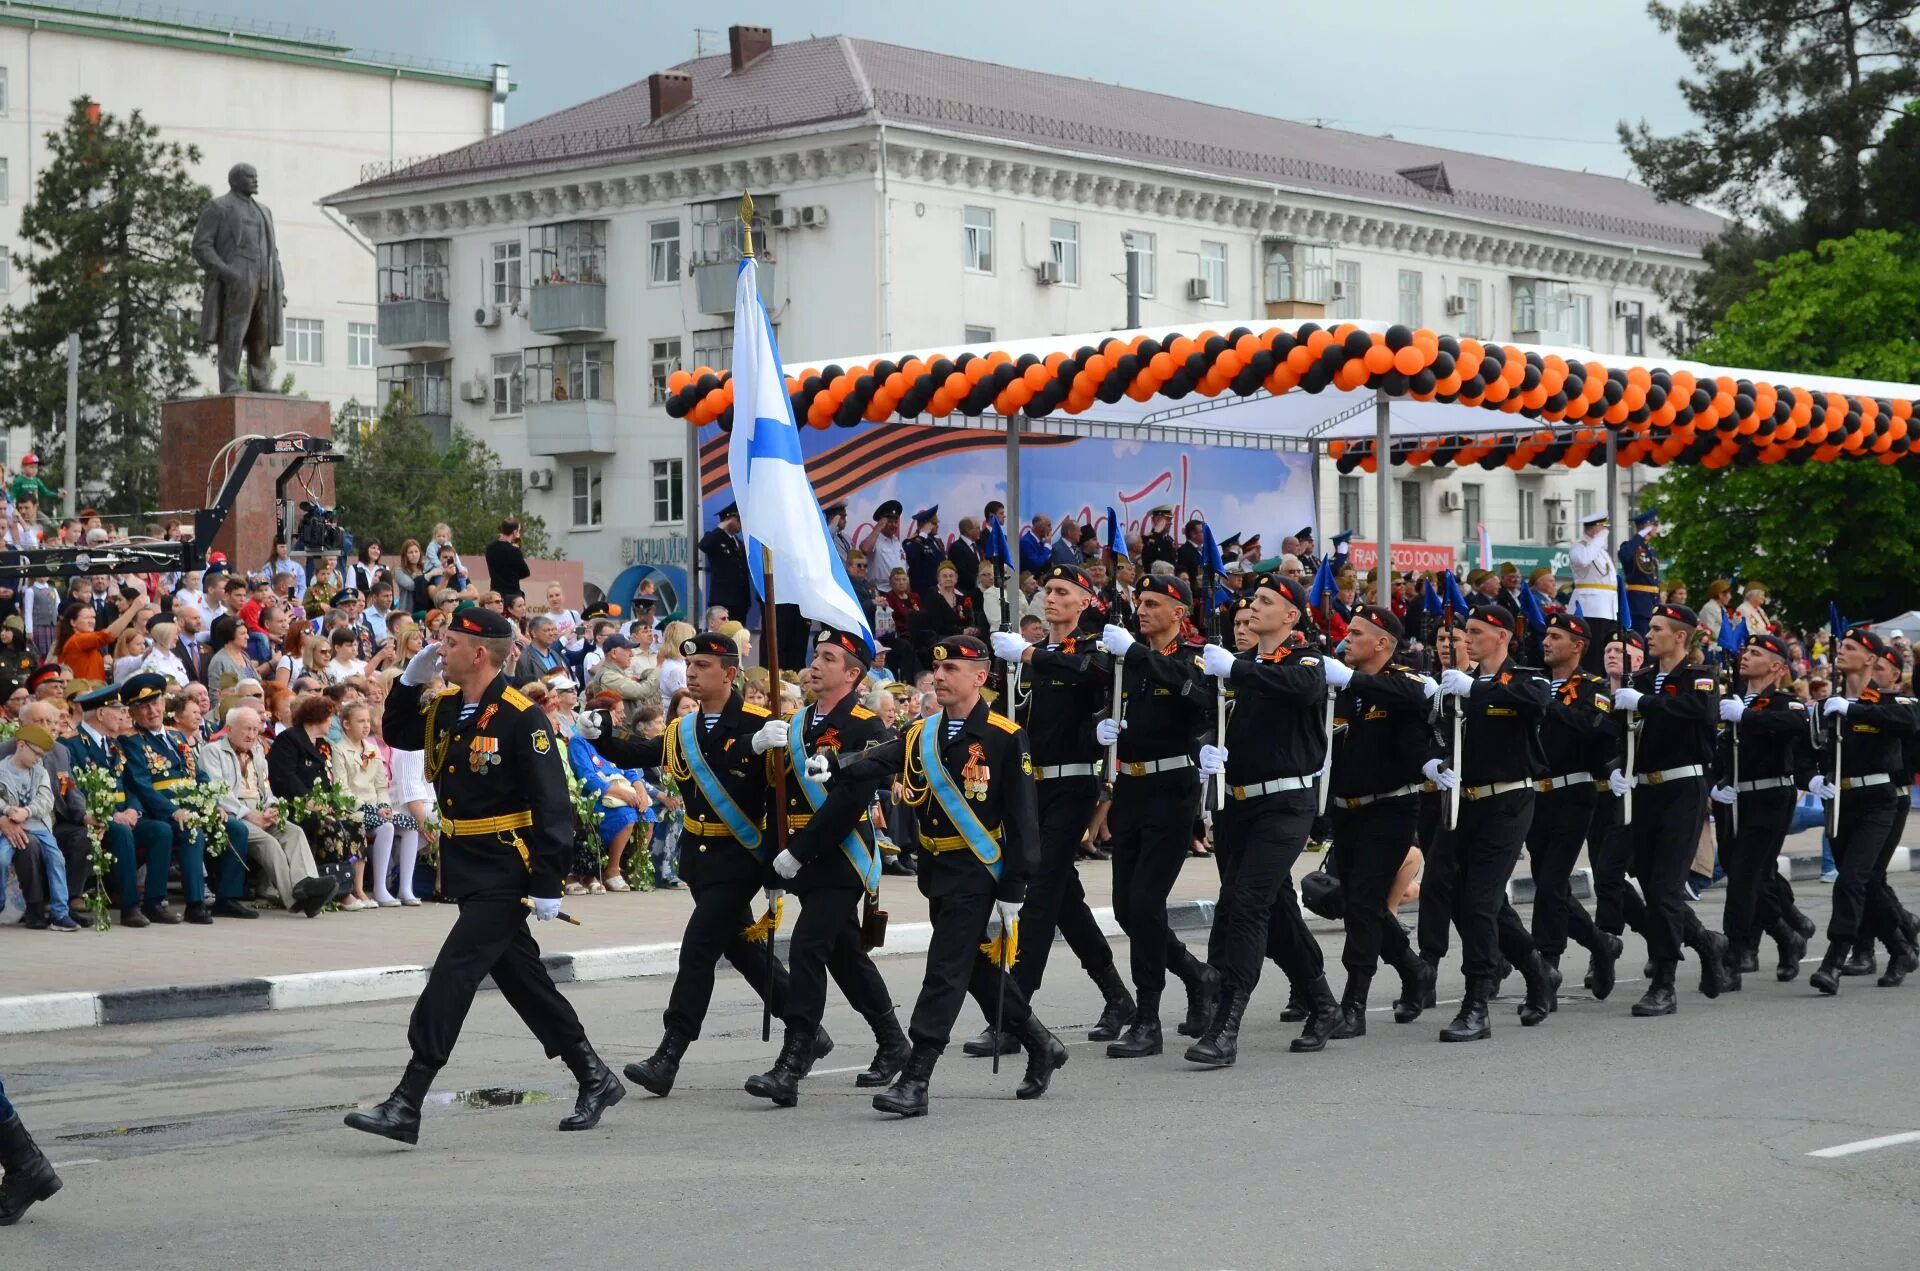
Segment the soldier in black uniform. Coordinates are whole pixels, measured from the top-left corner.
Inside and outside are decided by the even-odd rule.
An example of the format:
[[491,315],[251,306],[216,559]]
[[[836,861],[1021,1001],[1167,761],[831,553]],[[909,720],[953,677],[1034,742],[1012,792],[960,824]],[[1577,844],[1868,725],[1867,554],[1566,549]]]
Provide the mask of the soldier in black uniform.
[[[447,1062],[480,981],[490,975],[507,1001],[544,1046],[548,1057],[562,1057],[579,1081],[576,1109],[558,1125],[561,1130],[589,1130],[626,1091],[593,1050],[573,1009],[559,994],[525,925],[529,910],[542,922],[559,916],[562,877],[573,857],[573,813],[564,763],[544,714],[501,677],[513,650],[513,625],[500,614],[475,608],[454,616],[442,640],[415,655],[389,693],[383,714],[383,735],[395,748],[425,751],[427,775],[439,796],[442,891],[459,903],[459,916],[437,956],[409,1024],[412,1058],[394,1094],[370,1111],[347,1114],[349,1127],[412,1144],[418,1140],[421,1104],[434,1076]],[[423,687],[442,673],[451,687],[429,697]]]
[[[1342,956],[1349,980],[1335,1039],[1364,1036],[1366,991],[1382,959],[1401,975],[1401,994],[1393,1003],[1395,1022],[1417,1020],[1433,987],[1433,969],[1417,955],[1387,901],[1395,878],[1417,838],[1422,765],[1436,752],[1432,707],[1438,683],[1394,659],[1405,630],[1391,610],[1365,604],[1355,612],[1347,633],[1344,664],[1351,676],[1336,698],[1330,801],[1333,811],[1332,868],[1341,881],[1346,935]],[[1329,682],[1341,674],[1328,662]]]
[[981,696],[989,668],[989,652],[983,643],[965,636],[946,638],[932,648],[935,694],[942,710],[911,725],[902,738],[881,744],[840,766],[833,784],[852,786],[862,800],[897,776],[903,781],[906,801],[918,809],[919,886],[929,901],[932,927],[924,983],[908,1028],[913,1050],[894,1087],[873,1097],[875,1109],[909,1118],[927,1113],[929,1075],[948,1042],[964,995],[969,993],[991,1020],[998,1009],[1006,1030],[1022,1038],[1029,1060],[1016,1096],[1023,1100],[1040,1097],[1069,1056],[1063,1044],[1033,1015],[1022,987],[989,958],[981,943],[989,918],[997,913],[1003,930],[1014,929],[1040,852],[1033,765],[1022,731],[1011,720],[991,712]]
[[1556,970],[1571,938],[1590,952],[1592,993],[1601,1001],[1611,994],[1623,945],[1618,937],[1598,930],[1586,909],[1571,897],[1570,875],[1588,833],[1598,789],[1615,743],[1610,692],[1602,677],[1581,670],[1592,634],[1583,617],[1557,612],[1549,616],[1540,642],[1553,691],[1539,731],[1547,765],[1537,789],[1527,846],[1535,886],[1532,935],[1540,955]]
[[[708,606],[724,606],[731,619],[746,623],[752,600],[750,573],[737,505],[730,504],[718,513],[718,524],[701,538],[698,551],[708,566],[708,588],[705,597]],[[699,626],[700,614],[688,616]]]
[[1188,988],[1188,1015],[1180,1031],[1198,1037],[1212,1020],[1219,976],[1173,936],[1166,917],[1166,901],[1189,852],[1201,794],[1196,765],[1198,747],[1213,740],[1216,686],[1202,670],[1200,641],[1187,620],[1193,600],[1186,584],[1176,577],[1152,576],[1141,581],[1137,602],[1140,638],[1110,623],[1102,630],[1101,645],[1122,664],[1122,719],[1101,719],[1095,735],[1101,745],[1118,744],[1118,768],[1108,823],[1112,830],[1114,905],[1117,921],[1128,936],[1137,1007],[1126,1031],[1106,1048],[1109,1057],[1130,1058],[1158,1054],[1163,1048],[1159,1003],[1168,970],[1174,970]]
[[[1083,622],[1090,613],[1097,615],[1092,579],[1079,565],[1054,565],[1045,576],[1042,599],[1049,636],[1034,646],[1015,633],[994,632],[993,652],[1009,664],[1022,665],[1023,698],[1016,718],[1027,731],[1036,771],[1040,859],[1022,910],[1022,952],[1011,973],[1031,1001],[1040,986],[1057,928],[1105,998],[1104,1010],[1088,1036],[1093,1041],[1112,1041],[1131,1019],[1135,1003],[1118,971],[1110,944],[1091,911],[1077,871],[1078,850],[1102,793],[1105,753],[1095,737],[1096,721],[1111,707],[1112,661]],[[991,1029],[962,1047],[969,1056],[991,1054]],[[1002,1054],[1018,1049],[1018,1038],[1000,1038]]]
[[789,1108],[797,1102],[798,1084],[809,1067],[824,1008],[829,971],[855,1009],[872,1025],[878,1044],[873,1062],[854,1081],[860,1089],[888,1085],[905,1063],[910,1047],[896,1017],[890,991],[862,944],[858,908],[862,897],[877,895],[882,867],[870,820],[871,798],[859,799],[852,788],[830,791],[805,775],[807,759],[827,752],[857,754],[886,735],[878,716],[858,703],[856,689],[870,665],[871,653],[862,635],[827,628],[822,630],[803,678],[815,701],[789,723],[788,747],[767,751],[768,768],[786,767],[787,821],[792,834],[787,850],[774,857],[773,869],[804,902],[790,941],[785,1044],[771,1071],[748,1079],[746,1092]]
[[[1902,905],[1886,879],[1893,852],[1902,844],[1912,800],[1896,797],[1894,821],[1870,879],[1868,906],[1875,919],[1867,925],[1882,930],[1890,917],[1904,938],[1904,944],[1891,945],[1888,969],[1878,982],[1883,987],[1897,987],[1916,966],[1914,947],[1920,939],[1920,920]],[[1916,715],[1916,727],[1902,735],[1903,755],[1899,769],[1890,775],[1895,786],[1905,790],[1920,767],[1920,700],[1900,692],[1900,657],[1890,646],[1873,660],[1873,682],[1884,698],[1906,707]],[[1863,932],[1856,935],[1854,953],[1843,969],[1843,975],[1872,974],[1876,969],[1872,936]]]
[[[1592,819],[1588,828],[1588,847],[1595,899],[1593,918],[1598,931],[1618,937],[1630,928],[1644,936],[1646,929],[1646,906],[1639,892],[1626,881],[1632,858],[1631,828],[1622,822],[1623,800],[1606,784],[1597,787]],[[1610,623],[1615,632],[1606,642],[1600,658],[1606,677],[1605,686],[1609,694],[1628,683],[1645,658],[1645,640],[1638,632]],[[1613,751],[1617,756],[1628,720],[1617,711],[1612,713]],[[1596,989],[1599,967],[1591,961],[1584,982],[1588,990]]]
[[1768,633],[1749,634],[1738,663],[1745,693],[1724,696],[1717,709],[1725,728],[1718,744],[1718,782],[1709,797],[1725,806],[1737,806],[1737,824],[1721,860],[1727,875],[1723,930],[1729,944],[1727,992],[1741,989],[1741,975],[1762,931],[1772,936],[1779,946],[1778,981],[1796,979],[1808,943],[1782,910],[1769,880],[1778,880],[1777,859],[1792,822],[1798,795],[1813,775],[1808,710],[1791,688],[1791,654],[1784,641]]
[[1271,944],[1290,983],[1304,986],[1313,1012],[1294,1050],[1319,1050],[1340,1022],[1340,1010],[1321,972],[1323,960],[1299,910],[1291,875],[1316,813],[1315,778],[1326,759],[1329,677],[1318,650],[1296,647],[1291,637],[1307,610],[1306,591],[1293,579],[1267,575],[1258,578],[1248,612],[1258,646],[1237,656],[1220,645],[1206,645],[1201,656],[1206,673],[1231,687],[1235,695],[1224,747],[1204,744],[1199,751],[1202,781],[1224,772],[1227,798],[1215,815],[1215,854],[1222,882],[1213,925],[1220,936],[1208,959],[1220,976],[1219,1003],[1201,1038],[1184,1053],[1188,1062],[1224,1068],[1236,1062],[1239,1025]]
[[[1519,667],[1509,653],[1518,626],[1509,612],[1493,604],[1472,611],[1464,642],[1444,631],[1438,644],[1444,661],[1452,663],[1441,675],[1441,692],[1462,700],[1465,713],[1460,773],[1432,762],[1424,772],[1446,791],[1459,784],[1462,804],[1451,844],[1456,870],[1452,912],[1461,938],[1466,985],[1457,1017],[1438,1035],[1443,1042],[1479,1041],[1492,1036],[1486,1005],[1498,987],[1501,952],[1527,979],[1527,997],[1519,1015],[1525,1027],[1543,1022],[1554,1008],[1558,977],[1540,957],[1506,900],[1506,889],[1529,826],[1536,793],[1533,783],[1546,766],[1537,728],[1551,699],[1547,680],[1537,671]],[[1462,666],[1470,656],[1475,666],[1471,673]]]
[[1609,776],[1609,787],[1617,796],[1633,789],[1631,832],[1633,869],[1648,909],[1646,935],[1653,966],[1649,989],[1633,1007],[1635,1017],[1671,1015],[1677,1008],[1673,983],[1683,944],[1694,950],[1701,963],[1700,991],[1710,999],[1718,996],[1725,984],[1726,939],[1705,927],[1692,909],[1684,886],[1704,822],[1720,696],[1714,675],[1692,657],[1698,628],[1697,617],[1687,606],[1655,605],[1648,622],[1647,647],[1651,664],[1613,693],[1615,711],[1630,716],[1627,727],[1638,727],[1638,749],[1632,773],[1616,768]]

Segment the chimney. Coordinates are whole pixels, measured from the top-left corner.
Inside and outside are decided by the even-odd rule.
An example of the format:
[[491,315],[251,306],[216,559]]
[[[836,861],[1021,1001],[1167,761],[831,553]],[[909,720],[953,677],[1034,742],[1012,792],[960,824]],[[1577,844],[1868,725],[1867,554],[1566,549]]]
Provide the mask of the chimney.
[[735,25],[728,29],[732,72],[739,73],[768,51],[773,45],[772,29],[766,27]]
[[691,75],[683,72],[664,71],[651,74],[648,78],[648,87],[651,121],[657,121],[688,104],[693,99]]

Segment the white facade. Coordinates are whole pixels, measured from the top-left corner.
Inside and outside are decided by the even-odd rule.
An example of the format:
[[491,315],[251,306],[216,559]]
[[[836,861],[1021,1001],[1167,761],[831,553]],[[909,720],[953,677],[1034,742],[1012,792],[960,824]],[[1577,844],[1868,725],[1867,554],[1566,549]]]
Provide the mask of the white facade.
[[[368,283],[373,247],[318,202],[323,195],[364,178],[372,164],[389,163],[481,139],[499,128],[507,85],[504,71],[419,69],[365,60],[336,45],[246,28],[214,30],[30,4],[9,4],[0,15],[0,252],[26,254],[18,223],[47,155],[46,135],[61,128],[75,98],[86,95],[116,117],[140,110],[166,140],[197,146],[202,155],[193,175],[216,193],[226,192],[226,173],[235,162],[250,162],[260,171],[261,199],[274,215],[287,286],[288,345],[274,351],[279,370],[294,375],[296,393],[327,401],[336,413],[348,402],[375,403],[374,302]],[[25,272],[0,266],[6,303],[23,306],[30,298]],[[29,443],[25,421],[11,421],[10,461]],[[210,358],[200,368],[209,392],[215,382]]]

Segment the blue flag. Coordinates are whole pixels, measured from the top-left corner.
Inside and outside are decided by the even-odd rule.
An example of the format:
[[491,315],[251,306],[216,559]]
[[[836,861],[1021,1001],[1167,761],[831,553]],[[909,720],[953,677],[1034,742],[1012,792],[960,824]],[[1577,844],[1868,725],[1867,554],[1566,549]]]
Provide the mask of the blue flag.
[[1833,639],[1837,643],[1844,635],[1847,629],[1845,621],[1838,610],[1835,602],[1830,600],[1829,604],[1830,622],[1830,627]]
[[1530,626],[1534,635],[1538,636],[1546,630],[1547,620],[1546,615],[1532,586],[1528,584],[1520,590],[1520,603],[1523,615]]
[[988,516],[987,521],[987,534],[984,549],[985,559],[990,563],[997,563],[1009,569],[1012,565],[1008,542],[998,516]]
[[1573,604],[1572,613],[1576,616],[1584,618],[1584,610],[1576,594]]
[[1721,625],[1717,640],[1719,647],[1728,653],[1737,655],[1741,652],[1743,641],[1743,626],[1734,622],[1731,617],[1723,612]]
[[1205,567],[1217,575],[1224,574],[1226,566],[1209,523],[1202,522]]
[[1125,558],[1129,556],[1125,539],[1121,534],[1119,520],[1116,509],[1109,504],[1106,509],[1108,536],[1108,547],[1116,558]]
[[1424,585],[1422,604],[1424,612],[1429,616],[1438,617],[1443,616],[1445,607],[1438,591],[1435,587],[1431,578],[1428,578]]
[[1308,590],[1308,601],[1310,607],[1324,614],[1328,603],[1338,589],[1330,558],[1322,557],[1319,567]]
[[1616,572],[1618,619],[1620,627],[1623,632],[1632,625],[1632,621],[1628,590],[1624,577],[1624,573]]
[[1457,577],[1450,571],[1445,571],[1443,575],[1445,591],[1445,600],[1452,605],[1458,618],[1464,620],[1472,608],[1460,587]]

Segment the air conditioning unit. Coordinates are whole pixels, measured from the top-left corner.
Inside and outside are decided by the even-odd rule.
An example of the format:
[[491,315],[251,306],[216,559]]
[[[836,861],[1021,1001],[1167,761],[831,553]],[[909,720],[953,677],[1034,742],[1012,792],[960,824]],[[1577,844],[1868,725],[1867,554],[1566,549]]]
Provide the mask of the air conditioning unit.
[[485,373],[475,374],[472,380],[462,382],[460,393],[462,400],[471,403],[483,403],[489,401],[491,394],[491,383]]
[[804,205],[799,210],[799,223],[806,227],[824,227],[828,220],[828,208],[824,205]]
[[1625,318],[1631,315],[1632,311],[1632,307],[1631,302],[1623,301],[1615,301],[1613,308],[1613,313],[1615,318]]
[[1042,285],[1049,285],[1060,284],[1062,277],[1060,262],[1053,260],[1047,260],[1040,263],[1035,270],[1037,281]]
[[503,318],[504,305],[480,305],[474,312],[474,321],[477,327],[486,328],[494,328],[500,325]]
[[798,227],[800,223],[799,213],[800,209],[785,207],[776,207],[767,214],[767,226],[771,229],[790,229]]
[[1463,492],[1458,489],[1443,489],[1440,493],[1440,506],[1443,511],[1452,512],[1462,511],[1464,507],[1464,501]]
[[535,490],[549,490],[553,488],[554,482],[554,471],[549,468],[527,470],[525,477],[525,483],[527,488]]
[[1332,281],[1329,286],[1329,302],[1340,301],[1347,299],[1343,281]]
[[1466,311],[1466,301],[1464,297],[1455,295],[1445,297],[1444,309],[1446,316],[1462,316]]
[[1202,278],[1190,278],[1187,285],[1187,299],[1194,301],[1206,301],[1212,299],[1212,293],[1209,280]]
[[1550,542],[1558,542],[1568,539],[1571,535],[1571,511],[1569,503],[1564,500],[1550,500],[1545,503],[1547,514],[1547,525]]

